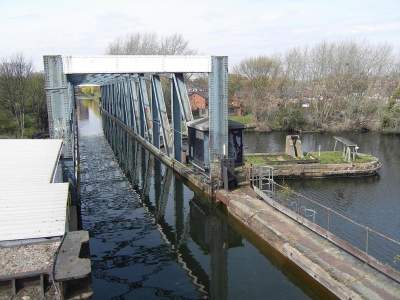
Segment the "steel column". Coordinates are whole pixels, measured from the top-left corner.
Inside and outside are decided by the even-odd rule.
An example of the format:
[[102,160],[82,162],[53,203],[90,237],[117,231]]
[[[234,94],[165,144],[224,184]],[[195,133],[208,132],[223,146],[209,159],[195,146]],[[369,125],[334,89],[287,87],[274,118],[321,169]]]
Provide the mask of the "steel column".
[[210,172],[211,177],[219,177],[221,173],[219,160],[228,153],[228,110],[227,106],[228,90],[228,58],[225,56],[213,56],[211,59],[211,67],[212,71],[209,75],[209,124],[210,132],[209,130],[210,138],[209,146],[210,156]]
[[[151,101],[152,114],[153,122],[153,145],[158,148],[160,148],[160,119],[159,115],[160,115],[158,107],[158,97],[156,88],[154,83],[155,79],[154,80],[155,74],[151,79],[151,90],[152,94]],[[167,144],[166,146],[164,142],[164,146],[168,152]]]
[[50,138],[60,138],[64,140],[63,154],[64,158],[73,158],[73,153],[74,141],[73,132],[71,131],[73,119],[74,110],[73,89],[71,84],[69,84],[63,70],[63,65],[62,56],[56,55],[58,56],[44,56],[45,86],[47,103]]
[[177,161],[181,162],[182,150],[182,130],[181,125],[182,121],[181,112],[181,107],[179,99],[180,98],[178,89],[174,75],[171,81],[171,101],[173,130],[174,150],[174,157]]
[[151,110],[147,91],[147,87],[145,79],[143,74],[139,75],[139,97],[141,108],[141,117],[143,118],[142,129],[143,137],[149,141],[151,144],[152,140],[152,131],[151,133],[152,125],[152,121]]
[[173,137],[171,128],[168,117],[160,78],[158,75],[153,75],[151,80],[152,80],[153,99],[153,103],[157,107],[153,108],[153,115],[156,108],[158,115],[158,120],[161,130],[164,145],[164,149],[165,149],[168,156],[171,156],[173,151],[172,147],[173,143],[172,139]]

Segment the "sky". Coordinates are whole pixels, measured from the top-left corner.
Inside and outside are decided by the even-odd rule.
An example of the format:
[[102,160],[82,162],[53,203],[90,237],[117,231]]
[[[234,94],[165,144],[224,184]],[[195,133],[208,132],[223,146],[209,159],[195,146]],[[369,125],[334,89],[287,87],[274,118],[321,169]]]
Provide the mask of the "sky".
[[342,41],[355,40],[364,43],[379,44],[386,43],[393,46],[396,53],[400,53],[400,0],[228,0],[106,0],[70,0],[66,1],[52,0],[0,0],[0,58],[22,53],[33,62],[37,70],[43,69],[42,56],[46,54],[87,55],[100,55],[105,53],[108,44],[115,39],[136,32],[154,32],[161,36],[179,32],[189,41],[190,47],[197,50],[199,54],[222,55],[229,56],[230,65],[238,63],[241,59],[251,56],[283,53],[293,47],[310,47],[322,41]]

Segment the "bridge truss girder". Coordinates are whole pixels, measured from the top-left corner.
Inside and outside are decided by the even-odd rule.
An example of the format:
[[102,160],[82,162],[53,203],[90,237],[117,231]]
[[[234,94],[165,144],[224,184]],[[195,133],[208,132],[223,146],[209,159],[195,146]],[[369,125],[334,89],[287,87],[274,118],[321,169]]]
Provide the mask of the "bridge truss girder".
[[[205,56],[104,56],[94,57],[44,56],[44,61],[46,80],[46,93],[48,105],[50,133],[51,138],[63,138],[65,143],[63,156],[72,158],[74,134],[72,130],[74,123],[75,104],[73,87],[82,83],[100,84],[101,88],[102,109],[117,118],[150,143],[159,148],[162,139],[164,152],[170,157],[181,162],[182,134],[186,129],[186,125],[193,117],[186,87],[184,73],[209,73],[210,167],[213,176],[219,176],[220,158],[227,153],[228,137],[227,113],[228,67],[227,57]],[[160,76],[166,76],[170,79],[171,101],[171,124],[169,121]]]

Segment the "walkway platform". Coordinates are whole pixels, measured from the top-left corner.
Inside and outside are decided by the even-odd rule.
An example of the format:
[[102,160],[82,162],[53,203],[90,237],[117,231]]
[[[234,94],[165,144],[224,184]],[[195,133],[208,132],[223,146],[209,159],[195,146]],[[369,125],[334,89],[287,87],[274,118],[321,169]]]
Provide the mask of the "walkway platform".
[[249,186],[231,192],[217,191],[217,200],[222,202],[227,206],[227,211],[286,258],[299,267],[312,278],[318,282],[328,290],[341,299],[400,299],[400,284],[369,266],[332,243],[291,219],[258,198],[254,191]]

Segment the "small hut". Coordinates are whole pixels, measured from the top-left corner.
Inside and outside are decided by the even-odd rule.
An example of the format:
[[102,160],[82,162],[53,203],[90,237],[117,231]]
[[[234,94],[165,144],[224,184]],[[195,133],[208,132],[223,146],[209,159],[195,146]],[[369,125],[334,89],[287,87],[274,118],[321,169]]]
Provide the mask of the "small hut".
[[[198,119],[188,123],[188,139],[189,161],[198,167],[205,170],[209,169],[210,160],[209,155],[209,117]],[[228,158],[233,159],[235,166],[243,165],[243,136],[244,124],[230,120],[228,122],[228,129],[229,133],[228,138]]]

